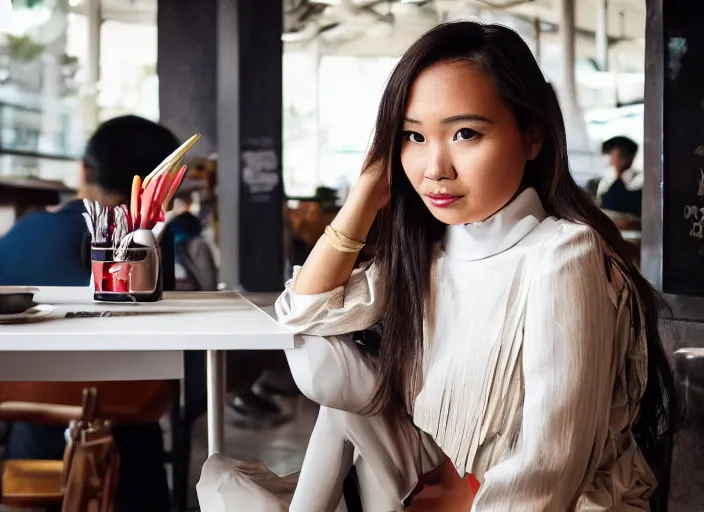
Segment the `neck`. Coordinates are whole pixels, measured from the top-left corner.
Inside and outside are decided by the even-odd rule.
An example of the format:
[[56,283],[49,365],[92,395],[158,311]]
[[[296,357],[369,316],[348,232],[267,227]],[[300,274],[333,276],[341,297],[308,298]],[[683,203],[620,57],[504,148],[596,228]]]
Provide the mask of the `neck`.
[[510,199],[495,211],[486,217],[481,220],[473,222],[466,224],[473,224],[482,223],[487,221],[499,213],[505,208],[513,202],[522,192],[528,188],[528,185],[522,184],[521,185]]
[[469,261],[487,258],[500,253],[512,247],[527,235],[547,217],[537,193],[533,188],[527,187],[521,191],[499,211],[484,221],[470,224],[454,225],[448,227],[445,243],[446,252],[453,258]]
[[116,206],[124,203],[124,199],[121,194],[115,192],[107,191],[96,185],[92,184],[84,184],[79,188],[78,195],[78,199],[85,199],[93,201],[97,201],[102,204],[108,206]]

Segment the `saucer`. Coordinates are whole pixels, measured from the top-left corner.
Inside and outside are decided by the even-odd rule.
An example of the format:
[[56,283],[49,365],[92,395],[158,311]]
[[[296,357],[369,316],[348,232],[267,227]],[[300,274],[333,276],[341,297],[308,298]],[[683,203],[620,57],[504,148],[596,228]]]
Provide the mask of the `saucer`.
[[0,315],[0,324],[7,323],[20,323],[20,322],[37,320],[46,317],[54,311],[54,307],[49,304],[39,304],[21,313]]
[[39,292],[39,289],[35,287],[25,286],[0,286],[0,295],[26,294],[31,294],[33,295]]

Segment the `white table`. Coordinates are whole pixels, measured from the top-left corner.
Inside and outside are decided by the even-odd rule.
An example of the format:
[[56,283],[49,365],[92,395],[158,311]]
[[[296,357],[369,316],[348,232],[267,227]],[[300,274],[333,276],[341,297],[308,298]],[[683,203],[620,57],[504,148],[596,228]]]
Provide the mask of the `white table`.
[[225,350],[257,350],[294,348],[293,332],[278,325],[272,318],[235,292],[191,293],[165,292],[164,300],[154,303],[109,303],[93,301],[92,289],[86,288],[40,287],[35,302],[54,305],[54,310],[40,321],[22,324],[0,324],[0,381],[113,381],[179,379],[183,377],[183,350],[207,350],[207,380],[209,453],[222,452],[224,438],[225,374]]

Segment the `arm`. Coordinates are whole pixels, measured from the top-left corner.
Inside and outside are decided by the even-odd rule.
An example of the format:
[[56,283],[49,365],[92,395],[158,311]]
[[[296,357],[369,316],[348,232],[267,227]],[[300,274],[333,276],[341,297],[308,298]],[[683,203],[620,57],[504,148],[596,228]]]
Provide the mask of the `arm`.
[[[355,240],[365,240],[379,209],[385,204],[388,186],[384,174],[384,170],[375,164],[363,172],[340,211],[331,224],[338,231]],[[297,294],[306,295],[318,294],[331,291],[347,282],[353,269],[357,257],[357,253],[344,253],[333,248],[321,238],[314,247],[300,271],[292,288]]]
[[563,230],[575,231],[565,241],[542,255],[537,274],[530,286],[523,343],[523,366],[525,394],[521,433],[516,450],[509,458],[490,469],[486,474],[473,508],[473,512],[498,512],[519,510],[523,512],[563,512],[573,509],[584,487],[592,478],[608,435],[609,414],[614,382],[613,342],[616,312],[608,296],[601,243],[597,235],[585,227],[564,226]]
[[[276,312],[280,323],[289,327],[300,333],[319,335],[337,335],[367,328],[379,318],[382,306],[376,284],[376,272],[373,265],[352,272],[358,254],[338,251],[321,238],[315,246],[302,268],[296,270],[292,279],[276,304]],[[360,176],[345,204],[331,224],[338,231],[353,239],[365,240],[379,209],[386,201],[388,186],[381,168],[372,166]]]
[[313,294],[299,294],[293,290],[302,269],[294,268],[294,277],[286,286],[285,290],[275,303],[276,313],[279,323],[292,329],[298,333],[321,336],[332,336],[346,334],[368,328],[380,318],[383,303],[379,295],[376,266],[367,264],[353,271],[345,284],[325,292]]

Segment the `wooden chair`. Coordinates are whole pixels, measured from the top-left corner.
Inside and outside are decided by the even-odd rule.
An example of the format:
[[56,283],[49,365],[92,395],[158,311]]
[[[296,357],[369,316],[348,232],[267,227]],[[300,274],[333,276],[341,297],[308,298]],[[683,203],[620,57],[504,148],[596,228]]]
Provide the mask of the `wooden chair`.
[[[0,383],[0,420],[30,422],[49,425],[70,425],[85,419],[84,389],[94,389],[100,398],[99,417],[112,423],[145,424],[157,422],[165,412],[174,396],[175,381],[141,381],[137,382],[118,382],[85,383],[79,382],[51,383],[36,383],[22,382]],[[3,465],[0,504],[20,508],[39,508],[62,503],[68,492],[79,494],[81,490],[71,488],[70,476],[72,460],[70,453],[73,447],[69,444],[65,460],[6,460]],[[104,496],[104,500],[111,501],[111,496]],[[116,485],[116,475],[112,475],[113,481]],[[114,484],[109,493],[114,493]]]

